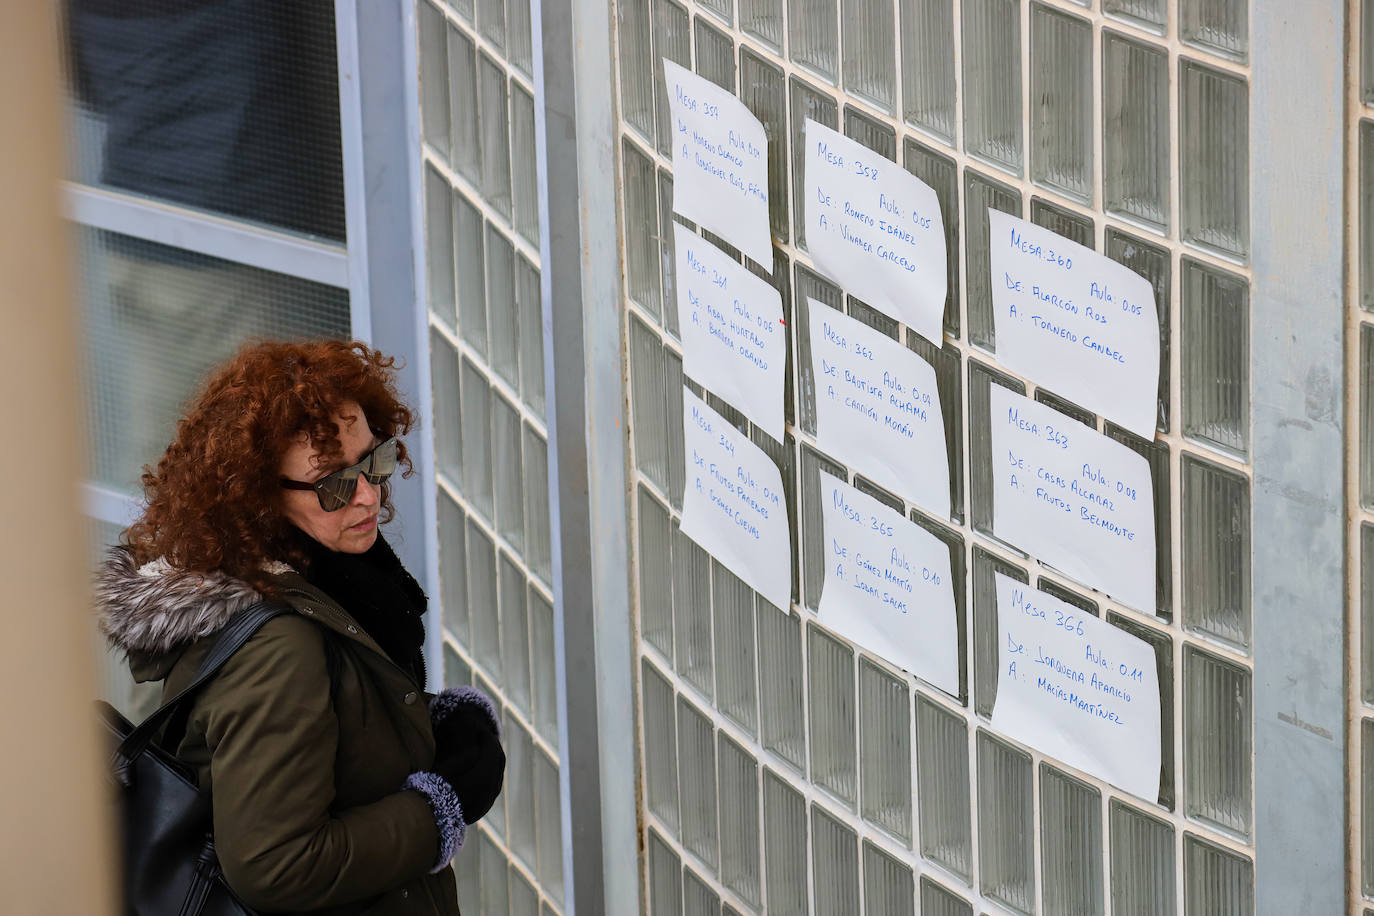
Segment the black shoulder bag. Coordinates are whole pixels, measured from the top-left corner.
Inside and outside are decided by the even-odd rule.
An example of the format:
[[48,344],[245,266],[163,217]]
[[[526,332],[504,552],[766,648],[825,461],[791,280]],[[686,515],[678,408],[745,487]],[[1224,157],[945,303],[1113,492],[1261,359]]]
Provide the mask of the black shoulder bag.
[[270,619],[290,612],[289,608],[263,602],[234,614],[200,665],[191,683],[135,727],[108,703],[97,702],[98,711],[116,747],[109,763],[118,798],[118,821],[121,833],[125,907],[128,916],[254,916],[254,911],[237,898],[224,879],[213,844],[211,793],[199,791],[195,770],[177,758],[173,749],[160,746],[155,739],[160,728],[175,717],[183,722],[197,691]]

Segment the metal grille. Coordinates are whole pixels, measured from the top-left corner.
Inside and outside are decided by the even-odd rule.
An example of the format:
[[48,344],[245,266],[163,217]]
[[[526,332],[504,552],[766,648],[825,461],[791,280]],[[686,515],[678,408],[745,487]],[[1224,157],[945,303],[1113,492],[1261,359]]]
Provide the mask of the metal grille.
[[554,646],[547,431],[544,418],[544,374],[529,0],[417,4],[427,292],[436,456],[445,685],[476,684],[492,696],[501,710],[508,760],[504,792],[456,857],[459,897],[465,913],[551,914],[562,911],[564,893]]
[[[617,5],[620,202],[625,251],[624,324],[633,491],[630,501],[637,586],[644,877],[650,913],[912,913],[979,913],[1247,914],[1253,911],[1252,664],[1250,591],[1249,106],[1248,4],[1234,0],[738,0],[628,0]],[[682,376],[673,273],[672,161],[667,148],[663,56],[738,94],[767,130],[774,271],[744,263],[779,289],[789,329],[785,440],[775,443],[717,398],[705,398],[778,462],[787,493],[795,570],[791,608],[773,608],[678,532],[683,487]],[[994,571],[1035,583],[1155,646],[1161,692],[1163,759],[1160,797],[1152,805],[995,735],[987,724],[997,689]],[[993,334],[987,210],[1012,212],[1102,252],[1151,281],[1162,321],[1157,436],[1148,443],[1000,368]],[[990,385],[1021,391],[1133,448],[1151,463],[1159,549],[1156,614],[1122,608],[991,537]],[[807,117],[842,131],[930,183],[941,201],[950,258],[944,346],[935,348],[813,271],[804,238],[802,126]],[[830,635],[813,616],[821,587],[819,473],[823,468],[901,510],[950,546],[961,635],[959,696],[947,696]],[[855,475],[817,448],[808,298],[843,311],[906,344],[935,366],[947,429],[954,523],[933,520]]]

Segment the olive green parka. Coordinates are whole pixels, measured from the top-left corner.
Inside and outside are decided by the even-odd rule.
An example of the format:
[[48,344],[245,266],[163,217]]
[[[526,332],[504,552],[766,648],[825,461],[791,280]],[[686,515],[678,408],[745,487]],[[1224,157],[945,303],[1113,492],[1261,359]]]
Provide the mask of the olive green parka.
[[[435,744],[423,685],[392,661],[340,605],[285,565],[270,569],[281,600],[295,612],[272,619],[234,655],[195,700],[177,754],[198,769],[201,787],[212,792],[215,840],[220,862],[230,886],[251,906],[262,911],[357,916],[458,916],[454,871],[447,861],[440,866],[441,830],[427,795],[402,788],[410,775],[433,766]],[[114,550],[97,578],[97,603],[104,632],[127,656],[136,681],[164,681],[163,696],[169,698],[189,683],[217,633],[233,613],[261,599],[244,581],[219,574],[201,575],[178,570],[159,560],[139,567],[127,550]]]

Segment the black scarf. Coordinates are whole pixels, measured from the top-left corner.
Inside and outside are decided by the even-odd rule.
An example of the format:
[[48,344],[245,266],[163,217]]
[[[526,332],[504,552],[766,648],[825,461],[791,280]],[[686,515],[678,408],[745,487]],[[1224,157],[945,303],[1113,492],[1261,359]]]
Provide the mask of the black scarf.
[[422,648],[425,636],[423,616],[427,606],[426,596],[418,583],[403,566],[380,533],[373,546],[363,554],[349,554],[332,551],[310,538],[305,538],[309,564],[304,577],[339,604],[353,617],[396,664],[416,675],[423,670]]

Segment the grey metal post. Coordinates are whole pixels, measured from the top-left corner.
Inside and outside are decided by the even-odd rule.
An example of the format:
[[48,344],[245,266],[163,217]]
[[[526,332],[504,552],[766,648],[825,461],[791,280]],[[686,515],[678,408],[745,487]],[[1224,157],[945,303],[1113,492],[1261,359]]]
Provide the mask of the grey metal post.
[[1259,914],[1338,913],[1346,910],[1344,535],[1343,330],[1345,11],[1341,0],[1311,0],[1302,4],[1254,3],[1251,174],[1254,251],[1253,348],[1254,433],[1253,556],[1255,695],[1256,900]]
[[605,0],[546,0],[532,4],[543,316],[547,395],[556,646],[559,691],[560,783],[564,815],[564,871],[568,914],[587,916],[639,912],[634,746],[633,649],[629,602],[625,482],[624,391],[620,337],[620,261],[616,221],[611,4]]

